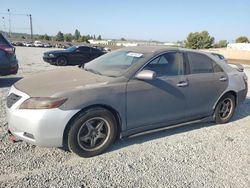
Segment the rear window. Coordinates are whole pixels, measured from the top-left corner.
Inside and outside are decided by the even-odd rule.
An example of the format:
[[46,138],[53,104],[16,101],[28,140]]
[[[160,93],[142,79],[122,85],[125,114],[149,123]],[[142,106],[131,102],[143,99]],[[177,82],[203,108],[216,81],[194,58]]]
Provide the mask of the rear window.
[[101,50],[100,49],[92,48],[92,53],[96,53],[97,54],[101,53]]
[[9,45],[9,43],[0,32],[0,45]]
[[79,52],[86,53],[90,53],[90,48],[88,47],[80,47],[77,49],[81,51]]
[[212,73],[213,71],[213,63],[211,59],[206,56],[202,54],[194,53],[188,53],[188,57],[190,68],[190,70],[191,74],[208,73]]
[[223,72],[223,69],[215,62],[213,62],[213,68],[214,72]]

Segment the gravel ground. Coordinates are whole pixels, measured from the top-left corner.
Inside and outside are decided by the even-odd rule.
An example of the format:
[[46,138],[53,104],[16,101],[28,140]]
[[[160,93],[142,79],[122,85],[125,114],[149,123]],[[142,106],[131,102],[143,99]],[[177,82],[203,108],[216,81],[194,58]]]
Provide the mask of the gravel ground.
[[[7,128],[6,115],[4,107],[5,98],[9,89],[10,85],[22,77],[42,71],[58,68],[47,64],[42,61],[42,52],[49,49],[29,48],[23,48],[17,48],[17,54],[20,64],[20,71],[16,76],[0,77],[0,187],[116,187],[250,187],[250,93],[244,104],[238,107],[234,116],[230,123],[221,125],[207,124],[196,124],[161,132],[124,140],[117,141],[105,154],[96,157],[85,159],[57,148],[47,148],[37,147],[24,142],[13,143],[8,140],[6,132]],[[246,71],[250,78],[250,67],[246,67]]]

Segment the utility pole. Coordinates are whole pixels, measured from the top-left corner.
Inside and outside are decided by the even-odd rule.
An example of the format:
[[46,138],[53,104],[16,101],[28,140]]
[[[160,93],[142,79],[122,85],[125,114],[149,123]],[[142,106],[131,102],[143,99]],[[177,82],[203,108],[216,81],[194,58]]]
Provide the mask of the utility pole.
[[7,38],[6,30],[5,21],[5,17],[2,17],[3,25],[3,33]]
[[27,15],[30,17],[30,24],[31,36],[31,40],[33,44],[33,32],[32,19],[32,15],[31,14]]
[[10,14],[11,16],[10,12],[10,9],[8,9],[9,17],[9,37],[11,37],[11,21]]

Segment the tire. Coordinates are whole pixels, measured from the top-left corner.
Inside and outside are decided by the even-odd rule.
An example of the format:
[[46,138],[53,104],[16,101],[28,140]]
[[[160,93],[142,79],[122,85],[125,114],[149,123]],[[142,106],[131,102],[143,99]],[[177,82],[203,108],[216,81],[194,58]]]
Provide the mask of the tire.
[[116,137],[117,131],[116,121],[112,113],[106,109],[100,108],[93,108],[79,115],[72,123],[67,136],[67,141],[68,149],[72,152],[82,157],[90,157],[98,155],[102,153],[112,144]]
[[231,94],[226,94],[220,99],[215,109],[214,114],[214,120],[216,124],[221,124],[229,122],[229,121],[233,115],[235,110],[235,97]]
[[61,66],[66,66],[68,62],[66,58],[62,56],[61,56],[57,58],[56,61],[56,65]]

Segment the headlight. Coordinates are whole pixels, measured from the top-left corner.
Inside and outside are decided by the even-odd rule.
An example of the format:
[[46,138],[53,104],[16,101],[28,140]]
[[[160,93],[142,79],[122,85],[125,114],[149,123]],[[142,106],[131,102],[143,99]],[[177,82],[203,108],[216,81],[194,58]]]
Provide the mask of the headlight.
[[43,98],[37,97],[33,97],[35,98],[30,98],[26,100],[21,104],[19,108],[22,109],[46,109],[57,108],[61,106],[67,99],[63,98],[53,98],[47,97]]
[[50,57],[56,57],[52,54],[47,55]]

